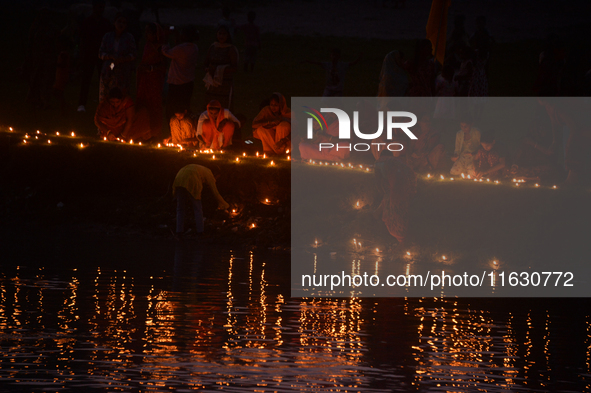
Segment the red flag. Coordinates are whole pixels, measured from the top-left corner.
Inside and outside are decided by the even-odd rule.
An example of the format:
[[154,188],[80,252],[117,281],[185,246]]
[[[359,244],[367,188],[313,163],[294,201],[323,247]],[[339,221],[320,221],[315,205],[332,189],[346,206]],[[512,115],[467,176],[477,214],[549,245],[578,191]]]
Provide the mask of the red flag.
[[446,42],[448,9],[451,4],[451,0],[433,0],[426,28],[426,38],[431,41],[433,48],[433,53],[437,61],[442,65],[444,61]]

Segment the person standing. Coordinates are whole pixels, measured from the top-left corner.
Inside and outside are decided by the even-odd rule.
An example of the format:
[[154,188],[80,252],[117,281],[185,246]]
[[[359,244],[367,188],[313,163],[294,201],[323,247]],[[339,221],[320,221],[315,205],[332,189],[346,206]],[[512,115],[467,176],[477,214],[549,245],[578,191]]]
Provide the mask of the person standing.
[[219,101],[224,108],[231,109],[233,89],[233,77],[238,68],[238,50],[232,43],[231,34],[226,26],[220,26],[217,31],[216,40],[210,47],[207,53],[205,62],[206,74],[204,80],[207,91],[206,96],[207,103],[213,100]]
[[326,74],[326,80],[323,95],[325,97],[336,96],[340,97],[343,96],[345,77],[348,69],[356,64],[360,61],[362,56],[360,55],[352,62],[348,62],[340,61],[341,57],[341,50],[338,48],[334,48],[330,53],[330,61],[326,62],[312,61],[310,60],[304,61],[310,64],[318,65],[324,69]]
[[120,14],[115,21],[115,31],[107,33],[103,38],[99,52],[99,57],[103,62],[100,80],[99,101],[105,100],[111,90],[116,87],[120,88],[124,95],[128,95],[131,82],[131,75],[134,67],[133,63],[136,57],[136,43],[133,35],[127,32],[127,18]]
[[256,14],[254,11],[250,11],[247,16],[248,20],[248,23],[241,26],[239,28],[242,32],[244,36],[245,42],[244,71],[246,72],[250,71],[254,71],[254,67],[256,60],[257,53],[260,48],[260,32],[259,27],[255,24]]
[[48,8],[42,8],[39,12],[30,29],[28,45],[25,55],[25,60],[22,69],[23,74],[29,81],[29,89],[26,98],[26,102],[37,109],[44,109],[48,108],[50,101],[52,89],[52,84],[56,70],[56,60],[58,55],[57,46],[59,34],[59,30],[53,22],[53,16],[51,12]]
[[191,27],[187,27],[181,30],[179,37],[180,43],[172,48],[167,45],[162,47],[162,54],[171,59],[167,80],[169,85],[166,109],[166,116],[169,120],[178,108],[190,108],[190,103],[194,88],[195,72],[198,60],[198,46],[193,42],[198,39],[198,35],[195,29]]
[[160,53],[161,39],[163,35],[162,30],[157,24],[151,23],[146,26],[146,41],[142,58],[137,70],[137,104],[146,108],[150,115],[150,122],[151,134],[155,139],[159,139],[162,131],[162,95],[164,84],[166,69],[164,56]]
[[77,110],[79,112],[86,112],[86,108],[91,81],[96,69],[99,74],[101,73],[102,61],[97,55],[101,46],[103,37],[110,31],[112,27],[110,22],[103,16],[106,4],[106,0],[94,0],[92,14],[83,21],[80,27],[80,47],[81,85]]
[[382,195],[381,202],[375,212],[376,216],[381,218],[389,232],[401,244],[405,243],[407,236],[410,219],[410,205],[416,193],[417,178],[414,172],[404,161],[400,156],[400,151],[390,152],[385,150],[381,152],[380,158],[375,165],[375,174],[377,186]]

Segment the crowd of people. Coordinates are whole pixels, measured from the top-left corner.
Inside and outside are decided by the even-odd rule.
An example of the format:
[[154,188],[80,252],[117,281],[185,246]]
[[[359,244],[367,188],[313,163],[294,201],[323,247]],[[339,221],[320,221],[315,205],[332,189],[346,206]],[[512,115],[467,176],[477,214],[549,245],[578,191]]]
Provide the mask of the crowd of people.
[[[81,84],[77,110],[85,113],[95,70],[99,72],[98,105],[94,118],[99,137],[109,140],[155,141],[204,149],[218,150],[230,148],[241,137],[246,118],[233,114],[234,78],[242,61],[244,72],[253,72],[261,45],[260,32],[254,12],[248,12],[246,25],[237,26],[228,8],[224,8],[216,30],[215,40],[207,49],[202,69],[205,92],[202,103],[192,103],[199,64],[198,30],[191,26],[176,27],[153,23],[146,24],[142,39],[138,32],[139,18],[124,12],[117,13],[111,21],[104,16],[106,0],[93,0],[92,13],[81,23],[78,31]],[[504,143],[489,130],[481,132],[474,126],[480,120],[489,92],[488,67],[495,43],[487,29],[485,16],[476,18],[476,30],[470,35],[466,29],[464,16],[458,15],[446,43],[445,61],[441,65],[434,59],[432,42],[424,38],[416,42],[414,53],[408,57],[398,49],[385,55],[379,77],[378,96],[382,107],[387,108],[391,97],[436,97],[434,108],[418,110],[417,141],[406,144],[404,151],[393,155],[375,152],[377,177],[381,180],[381,187],[392,199],[381,204],[385,217],[405,217],[404,210],[408,204],[402,194],[412,194],[415,173],[443,171],[448,162],[452,175],[494,178],[509,175],[532,179],[555,178],[565,169],[569,172],[568,181],[575,181],[589,169],[587,149],[590,145],[588,130],[579,128],[571,112],[541,99],[540,111],[514,155],[510,157]],[[42,10],[31,29],[30,58],[26,59],[30,84],[28,102],[42,107],[47,104],[50,89],[57,95],[65,112],[63,93],[68,80],[72,61],[63,34],[55,27],[47,10]],[[262,103],[251,124],[253,137],[260,141],[264,153],[270,156],[290,154],[292,148],[291,111],[283,94],[274,93]],[[563,42],[553,36],[548,38],[544,51],[540,54],[538,76],[531,92],[541,96],[556,96],[574,91],[564,72],[567,62]],[[329,97],[344,96],[347,70],[361,61],[362,56],[351,62],[341,61],[341,49],[333,48],[330,61],[306,61],[322,68],[327,75],[323,95]],[[349,152],[345,149],[318,151],[309,143],[293,140],[302,159],[346,160]],[[433,121],[459,122],[451,164],[447,159],[442,134]],[[328,116],[329,127],[316,135],[314,142],[332,141],[338,134],[337,118]],[[469,113],[460,113],[452,97],[470,97],[472,104]],[[404,238],[402,226],[389,223],[390,232],[400,240]],[[237,36],[242,36],[245,46],[243,60],[235,43]],[[559,125],[571,124],[568,138],[558,134]],[[560,140],[567,141],[563,144],[565,163],[558,163]],[[57,59],[51,59],[50,48],[59,47]],[[140,40],[145,43],[139,58],[137,44]],[[135,97],[131,89],[134,75],[136,79]]]

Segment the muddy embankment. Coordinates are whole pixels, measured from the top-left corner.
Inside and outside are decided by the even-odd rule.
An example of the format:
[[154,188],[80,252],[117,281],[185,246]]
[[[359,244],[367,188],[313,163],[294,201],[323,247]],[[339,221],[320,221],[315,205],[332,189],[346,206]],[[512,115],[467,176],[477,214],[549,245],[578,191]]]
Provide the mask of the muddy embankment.
[[[197,154],[176,149],[102,142],[90,139],[43,135],[36,139],[33,133],[25,144],[22,135],[2,133],[0,139],[0,223],[9,235],[12,227],[21,227],[34,223],[49,230],[72,229],[105,232],[118,236],[171,237],[175,226],[176,205],[173,199],[171,187],[177,171],[185,165],[192,163],[204,165],[219,173],[217,184],[220,194],[232,205],[228,211],[218,211],[211,191],[205,190],[202,198],[208,238],[212,241],[247,246],[284,249],[289,247],[290,223],[290,160],[258,158],[255,151],[229,151],[222,154]],[[188,223],[193,224],[191,216]]]

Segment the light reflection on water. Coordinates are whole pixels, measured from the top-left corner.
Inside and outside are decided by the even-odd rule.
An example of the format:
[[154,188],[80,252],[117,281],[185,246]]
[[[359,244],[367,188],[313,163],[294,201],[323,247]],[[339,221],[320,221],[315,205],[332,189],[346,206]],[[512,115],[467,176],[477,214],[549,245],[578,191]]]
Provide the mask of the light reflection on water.
[[200,389],[300,391],[309,389],[339,391],[508,391],[589,390],[591,354],[591,319],[583,308],[589,303],[576,300],[570,310],[556,301],[537,299],[518,304],[510,299],[404,299],[332,298],[290,299],[288,255],[219,251],[179,243],[171,256],[153,269],[121,261],[108,267],[6,266],[0,267],[0,344],[1,356],[0,385],[3,390],[18,391],[70,389],[79,390],[99,389],[111,391],[167,391],[173,388]]

